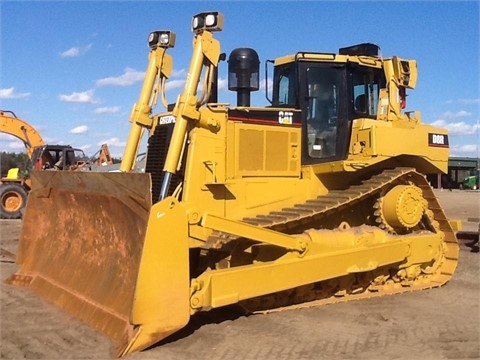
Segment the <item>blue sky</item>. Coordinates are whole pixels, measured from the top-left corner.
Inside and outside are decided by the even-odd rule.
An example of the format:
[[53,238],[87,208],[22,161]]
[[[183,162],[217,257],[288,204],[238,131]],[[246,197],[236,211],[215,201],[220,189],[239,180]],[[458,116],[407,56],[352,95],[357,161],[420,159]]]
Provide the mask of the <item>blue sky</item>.
[[[480,107],[479,78],[479,1],[426,1],[422,2],[406,1],[162,1],[17,1],[0,0],[0,109],[12,111],[36,128],[48,143],[60,143],[82,148],[87,155],[93,155],[105,141],[114,156],[121,157],[130,127],[128,120],[131,109],[138,98],[148,57],[147,36],[153,30],[173,30],[177,35],[175,48],[168,50],[174,61],[174,71],[168,82],[167,100],[173,102],[183,87],[192,49],[191,16],[202,11],[216,10],[225,14],[224,30],[215,34],[227,56],[236,47],[250,47],[256,49],[260,56],[263,82],[263,61],[300,51],[337,52],[338,48],[363,42],[372,42],[380,45],[383,57],[397,56],[418,61],[419,75],[416,89],[409,92],[407,110],[420,110],[423,121],[450,129],[451,156],[478,157]],[[227,65],[223,62],[219,74],[222,87],[218,101],[235,103],[236,95],[226,89]],[[10,136],[0,133],[0,151],[23,152],[23,143]],[[266,105],[263,91],[254,94],[252,105]],[[164,111],[160,104],[156,112]]]

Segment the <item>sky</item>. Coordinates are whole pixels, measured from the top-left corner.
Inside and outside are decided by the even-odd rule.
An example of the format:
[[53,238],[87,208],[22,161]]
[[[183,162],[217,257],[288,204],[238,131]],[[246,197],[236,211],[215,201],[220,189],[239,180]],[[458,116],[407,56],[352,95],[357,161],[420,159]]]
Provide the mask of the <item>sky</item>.
[[[107,143],[113,157],[121,157],[130,128],[129,118],[131,110],[139,95],[148,61],[148,34],[154,30],[170,30],[176,33],[176,45],[167,52],[172,55],[174,71],[167,81],[167,99],[172,104],[183,88],[192,51],[191,17],[203,11],[221,11],[224,15],[224,31],[214,33],[227,57],[232,50],[239,47],[255,48],[261,58],[261,83],[264,83],[264,61],[301,51],[322,52],[337,52],[338,48],[364,42],[379,44],[383,57],[397,56],[404,59],[416,59],[418,66],[417,88],[408,92],[407,111],[421,111],[423,122],[446,128],[450,135],[451,156],[478,157],[480,140],[479,1],[209,1],[30,1],[0,0],[0,109],[12,111],[35,128],[48,144],[68,144],[81,149],[90,157],[98,151],[102,143]],[[219,71],[220,83],[219,102],[235,104],[237,95],[227,90],[227,62],[222,62]],[[0,151],[24,152],[24,144],[12,136],[0,133]],[[267,106],[264,89],[253,94],[252,105]],[[164,110],[160,100],[154,114]],[[147,149],[144,139],[141,151]]]

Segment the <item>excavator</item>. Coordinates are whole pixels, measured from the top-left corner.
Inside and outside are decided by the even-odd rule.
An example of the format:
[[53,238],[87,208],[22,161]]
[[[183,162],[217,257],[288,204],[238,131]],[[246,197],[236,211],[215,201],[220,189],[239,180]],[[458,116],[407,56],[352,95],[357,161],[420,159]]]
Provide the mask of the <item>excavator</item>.
[[[41,136],[35,129],[35,128],[23,120],[18,118],[14,112],[6,110],[0,110],[0,132],[14,136],[24,143],[27,156],[30,161],[29,170],[80,170],[88,163],[84,153],[81,149],[76,149],[69,145],[50,145],[46,144]],[[11,168],[6,177],[1,177],[0,188],[0,218],[5,219],[16,219],[21,218],[25,208],[28,194],[31,188],[31,180],[28,176],[19,176],[19,168]]]
[[104,166],[111,165],[114,163],[113,162],[108,145],[109,144],[103,143],[100,148],[92,157],[94,159],[91,163],[97,166]]
[[[456,236],[424,174],[447,172],[449,141],[447,130],[423,123],[419,111],[405,111],[407,90],[416,88],[417,61],[382,56],[377,45],[367,43],[340,48],[338,53],[300,52],[266,61],[266,72],[273,67],[273,89],[267,92],[268,107],[250,107],[251,92],[259,89],[259,57],[255,50],[248,48],[233,49],[228,58],[229,89],[237,93],[237,105],[217,102],[218,65],[226,58],[214,33],[223,29],[223,15],[218,12],[203,12],[192,17],[193,51],[184,88],[173,105],[154,115],[152,110],[160,93],[165,105],[164,88],[174,63],[166,51],[174,46],[175,34],[170,31],[153,31],[149,36],[149,59],[142,90],[130,116],[131,128],[119,173],[33,172],[33,184],[21,232],[17,260],[21,269],[6,280],[9,284],[27,287],[116,341],[116,357],[143,350],[183,328],[196,313],[237,303],[249,312],[259,313],[396,294],[441,286],[451,279],[457,264],[459,251]],[[149,133],[145,173],[132,172],[142,132]],[[58,215],[56,224],[49,222],[51,213]]]

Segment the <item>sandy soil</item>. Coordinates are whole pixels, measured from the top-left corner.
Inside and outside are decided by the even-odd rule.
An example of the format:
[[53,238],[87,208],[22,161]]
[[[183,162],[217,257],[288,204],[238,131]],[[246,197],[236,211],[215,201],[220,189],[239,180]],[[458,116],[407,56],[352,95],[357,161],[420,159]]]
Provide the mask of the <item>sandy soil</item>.
[[[130,355],[128,359],[353,359],[480,359],[480,280],[478,248],[470,241],[461,241],[460,261],[453,279],[443,288],[307,309],[288,311],[266,315],[243,316],[233,307],[212,311],[193,318],[189,325],[171,338],[143,352]],[[8,286],[2,283],[0,287],[1,333],[0,358],[5,359],[109,359],[113,345],[109,339],[41,299],[27,289]],[[437,194],[448,217],[463,220],[465,230],[477,230],[480,210],[480,192],[438,191]],[[0,271],[2,280],[19,268],[14,262],[21,220],[2,220],[0,224]]]

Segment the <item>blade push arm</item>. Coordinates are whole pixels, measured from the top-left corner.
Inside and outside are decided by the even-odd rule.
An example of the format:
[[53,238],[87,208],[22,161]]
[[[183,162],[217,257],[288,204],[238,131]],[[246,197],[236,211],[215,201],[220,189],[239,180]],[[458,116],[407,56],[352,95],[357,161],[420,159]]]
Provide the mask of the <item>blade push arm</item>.
[[[198,109],[201,104],[198,100],[196,95],[203,67],[207,66],[207,72],[206,77],[209,77],[217,66],[220,56],[220,45],[218,41],[213,38],[212,31],[216,31],[221,30],[223,23],[223,15],[220,13],[202,13],[193,17],[193,25],[192,25],[195,36],[193,46],[194,48],[189,70],[183,92],[179,97],[173,111],[176,121],[164,167],[165,174],[159,198],[159,200],[163,200],[166,196],[171,177],[175,173],[179,163],[183,145],[186,137],[188,121],[200,121],[200,114]],[[209,98],[207,94],[204,98]]]
[[149,56],[149,61],[140,95],[138,101],[134,106],[130,116],[131,128],[122,160],[120,170],[124,172],[130,171],[134,166],[134,162],[138,149],[144,128],[148,128],[152,126],[152,120],[150,117],[152,111],[152,107],[156,102],[158,92],[162,91],[162,98],[164,98],[164,88],[165,80],[170,76],[173,66],[173,61],[170,55],[166,54],[167,48],[174,46],[175,38],[175,33],[168,31],[155,31],[150,34],[149,39],[149,45],[151,49]]

